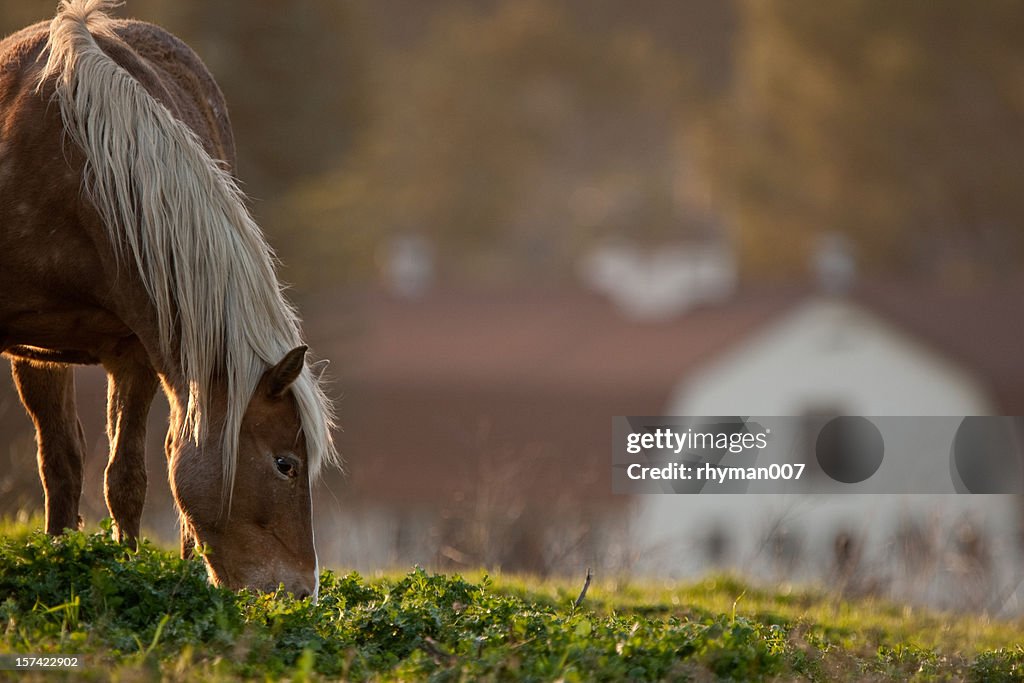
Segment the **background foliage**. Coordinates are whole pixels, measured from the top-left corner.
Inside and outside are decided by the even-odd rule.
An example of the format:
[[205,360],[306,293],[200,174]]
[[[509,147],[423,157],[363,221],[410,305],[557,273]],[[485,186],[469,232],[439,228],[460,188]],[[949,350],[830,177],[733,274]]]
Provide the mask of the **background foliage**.
[[[443,277],[479,279],[565,277],[578,255],[596,242],[614,236],[654,244],[680,239],[723,240],[737,249],[745,277],[800,277],[822,233],[846,234],[867,270],[974,279],[1001,274],[1021,265],[1023,202],[1019,191],[1024,124],[1024,26],[1011,2],[833,2],[741,0],[678,3],[563,0],[558,2],[477,0],[346,2],[303,0],[283,6],[270,0],[222,2],[131,0],[123,13],[164,24],[191,44],[207,62],[227,93],[239,141],[241,177],[255,200],[255,209],[293,269],[286,274],[304,290],[364,279],[374,273],[374,255],[386,239],[399,233],[426,236],[437,247]],[[0,30],[7,31],[53,14],[51,0],[0,1]]]

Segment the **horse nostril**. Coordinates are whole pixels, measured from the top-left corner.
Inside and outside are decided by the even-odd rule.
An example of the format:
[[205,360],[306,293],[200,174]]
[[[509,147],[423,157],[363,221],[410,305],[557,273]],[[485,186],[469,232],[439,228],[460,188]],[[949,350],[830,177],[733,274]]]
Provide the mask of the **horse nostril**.
[[307,589],[301,589],[294,593],[295,597],[299,599],[303,599],[311,596],[312,592]]

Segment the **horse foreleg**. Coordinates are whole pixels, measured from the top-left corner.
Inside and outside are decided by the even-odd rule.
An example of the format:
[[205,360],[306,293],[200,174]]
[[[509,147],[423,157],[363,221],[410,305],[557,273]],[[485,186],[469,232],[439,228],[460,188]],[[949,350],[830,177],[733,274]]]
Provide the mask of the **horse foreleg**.
[[122,358],[115,361],[104,362],[108,373],[107,431],[110,448],[109,460],[105,473],[105,497],[108,509],[115,523],[117,540],[132,542],[139,536],[142,513],[146,495],[147,481],[145,457],[145,435],[148,412],[158,385],[157,376],[147,363],[136,359],[126,360]]
[[[165,453],[167,460],[168,471],[170,472],[176,448],[176,439],[181,436],[181,423],[182,417],[172,401],[169,428],[165,438]],[[195,536],[191,525],[186,514],[177,502],[179,514],[180,550],[182,559],[189,559],[193,557],[195,548]]]
[[66,529],[80,528],[79,504],[82,490],[83,465],[85,437],[76,412],[73,369],[68,365],[40,364],[25,359],[12,359],[12,375],[22,401],[37,428],[38,464],[45,495],[45,519],[47,534],[59,535]]
[[195,552],[195,538],[191,531],[183,525],[180,528],[180,554],[183,559],[188,559],[192,558]]

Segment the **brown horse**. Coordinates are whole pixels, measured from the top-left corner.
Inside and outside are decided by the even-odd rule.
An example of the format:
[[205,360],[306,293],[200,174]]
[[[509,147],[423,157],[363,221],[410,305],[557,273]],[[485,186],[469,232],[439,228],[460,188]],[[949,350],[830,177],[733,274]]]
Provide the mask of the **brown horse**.
[[146,416],[157,387],[161,385],[172,409],[166,445],[170,483],[179,509],[183,556],[199,543],[213,582],[231,587],[276,588],[280,582],[297,595],[316,594],[318,569],[312,533],[311,484],[323,463],[335,463],[332,410],[306,360],[296,314],[282,296],[268,245],[249,214],[233,177],[234,145],[222,93],[195,53],[156,25],[108,18],[109,0],[64,0],[55,19],[28,27],[0,42],[0,351],[11,360],[15,383],[37,430],[39,469],[46,495],[46,530],[53,535],[78,526],[84,441],[75,406],[72,364],[101,363],[108,372],[108,431],[110,454],[105,476],[106,501],[120,539],[131,543],[138,536],[146,486],[143,446]]

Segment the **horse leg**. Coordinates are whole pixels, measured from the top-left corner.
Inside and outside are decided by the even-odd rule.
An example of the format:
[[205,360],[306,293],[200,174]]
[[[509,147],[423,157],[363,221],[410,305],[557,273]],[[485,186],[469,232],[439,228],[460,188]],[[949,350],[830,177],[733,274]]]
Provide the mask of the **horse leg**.
[[57,535],[68,529],[80,528],[79,504],[82,488],[85,437],[76,412],[73,369],[68,365],[38,364],[22,359],[12,359],[12,375],[22,401],[37,428],[38,464],[45,495],[45,519],[47,533]]
[[105,497],[108,509],[115,523],[117,541],[133,543],[140,533],[141,518],[146,494],[147,480],[145,457],[145,435],[148,412],[158,385],[157,376],[146,362],[133,357],[121,357],[115,360],[106,359],[105,364],[108,374],[107,431],[110,448],[109,458],[105,473]]
[[[181,540],[181,558],[188,560],[196,554],[196,536],[183,511],[178,505],[178,535]],[[169,472],[171,465],[171,459],[174,454],[174,440],[181,432],[181,419],[172,404],[170,426],[167,432],[167,436],[164,440],[164,452],[167,457],[167,467]]]
[[180,529],[180,533],[181,557],[184,559],[189,559],[194,556],[195,548],[195,539],[191,531],[190,531],[183,526]]

